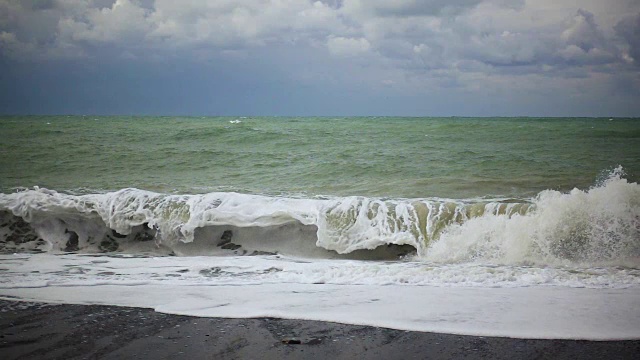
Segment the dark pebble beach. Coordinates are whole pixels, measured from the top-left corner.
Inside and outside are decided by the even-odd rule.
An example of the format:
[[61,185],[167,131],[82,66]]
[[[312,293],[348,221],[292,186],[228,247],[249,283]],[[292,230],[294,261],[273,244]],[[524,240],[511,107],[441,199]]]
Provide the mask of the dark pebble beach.
[[0,301],[0,358],[5,360],[14,359],[331,359],[597,359],[637,359],[640,352],[640,340],[624,341],[546,340],[470,336],[406,331],[376,327],[351,325],[327,322],[266,318],[239,319],[190,317],[160,313],[150,309],[95,305],[58,305],[28,302]]

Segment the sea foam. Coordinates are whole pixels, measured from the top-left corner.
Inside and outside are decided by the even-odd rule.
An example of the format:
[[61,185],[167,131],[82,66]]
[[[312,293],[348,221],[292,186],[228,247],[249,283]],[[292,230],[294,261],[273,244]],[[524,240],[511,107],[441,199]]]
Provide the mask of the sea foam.
[[391,259],[412,254],[420,258],[438,262],[483,261],[509,264],[578,262],[637,266],[640,258],[640,185],[626,181],[619,168],[598,185],[586,190],[575,189],[568,193],[546,190],[531,199],[387,199],[359,197],[321,199],[286,198],[223,192],[197,195],[167,195],[136,189],[127,189],[101,194],[72,195],[41,188],[0,195],[0,215],[2,219],[2,245],[6,250],[37,249],[46,251],[119,252],[172,252],[180,255],[243,254],[265,252],[315,257],[336,257],[340,254],[360,258],[368,257]]
[[546,263],[573,262],[612,264],[640,266],[640,185],[626,181],[619,167],[609,177],[593,188],[586,190],[573,189],[569,194],[546,189],[532,200],[533,210],[525,214],[510,215],[495,213],[486,213],[462,223],[451,224],[442,233],[439,240],[432,243],[424,255],[426,259],[443,262],[476,261],[504,263],[517,263],[528,262],[542,264]]

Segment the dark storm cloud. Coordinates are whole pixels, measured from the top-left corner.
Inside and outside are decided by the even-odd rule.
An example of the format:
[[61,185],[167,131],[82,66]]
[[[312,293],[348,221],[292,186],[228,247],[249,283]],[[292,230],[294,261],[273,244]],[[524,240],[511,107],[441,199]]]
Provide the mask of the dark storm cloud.
[[634,16],[623,19],[614,27],[617,34],[627,42],[628,46],[628,54],[631,58],[636,66],[640,65],[640,12]]
[[[124,71],[113,78],[127,83],[126,71],[147,66],[160,72],[187,66],[217,76],[226,71],[239,71],[235,64],[253,75],[243,81],[248,90],[235,92],[256,98],[269,95],[258,90],[274,89],[272,74],[279,74],[283,88],[299,88],[309,92],[296,94],[302,103],[320,103],[336,91],[390,99],[390,108],[407,102],[392,99],[424,97],[429,99],[442,88],[458,91],[451,96],[467,97],[467,104],[479,103],[469,97],[482,96],[489,90],[500,93],[509,88],[509,93],[526,97],[529,92],[559,94],[579,88],[585,93],[581,98],[601,99],[611,84],[627,79],[621,88],[632,89],[639,86],[638,67],[640,60],[640,4],[627,0],[610,1],[582,0],[575,5],[551,0],[539,0],[534,2],[499,0],[422,1],[414,0],[216,0],[173,1],[169,0],[54,0],[32,1],[0,0],[0,60],[8,70],[17,70],[17,64],[30,64],[40,70],[70,71],[69,64],[106,65],[103,71]],[[428,101],[415,109],[442,108]],[[629,103],[625,112],[640,110],[640,106]],[[72,77],[79,85],[91,77]],[[189,71],[183,75],[198,78],[197,72]],[[164,77],[177,82],[179,77]]]

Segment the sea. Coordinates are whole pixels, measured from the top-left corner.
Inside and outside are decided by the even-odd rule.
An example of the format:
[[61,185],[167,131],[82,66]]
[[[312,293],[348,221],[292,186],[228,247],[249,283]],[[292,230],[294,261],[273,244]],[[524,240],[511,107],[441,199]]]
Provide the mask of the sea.
[[487,336],[589,340],[640,339],[640,118],[429,117],[260,117],[90,116],[67,115],[61,116],[0,116],[0,299],[145,307],[172,314],[221,317],[273,317],[340,322],[412,330]]

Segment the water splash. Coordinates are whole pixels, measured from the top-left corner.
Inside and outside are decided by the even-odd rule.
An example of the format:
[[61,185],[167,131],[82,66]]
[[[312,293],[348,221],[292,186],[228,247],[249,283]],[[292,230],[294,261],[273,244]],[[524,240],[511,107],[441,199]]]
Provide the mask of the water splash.
[[588,190],[573,189],[570,193],[547,190],[540,193],[533,199],[534,209],[526,214],[517,214],[513,216],[488,214],[471,219],[463,223],[450,225],[442,234],[439,241],[433,243],[424,254],[425,259],[442,262],[487,261],[499,263],[613,263],[640,266],[640,185],[625,180],[622,168],[618,167],[596,185]]
[[169,195],[134,189],[125,189],[112,193],[77,195],[64,194],[41,188],[0,195],[0,243],[6,250],[39,249],[43,251],[134,252],[155,247],[182,254],[211,254],[212,250],[232,250],[237,254],[260,252],[293,254],[317,257],[333,257],[339,253],[361,256],[363,252],[384,252],[384,258],[401,256],[413,251],[420,259],[442,263],[479,262],[514,264],[601,263],[638,266],[640,257],[640,185],[624,180],[624,171],[619,167],[589,190],[574,189],[569,194],[551,190],[542,191],[534,199],[388,199],[353,197],[302,199],[229,193],[212,193],[200,195]]

